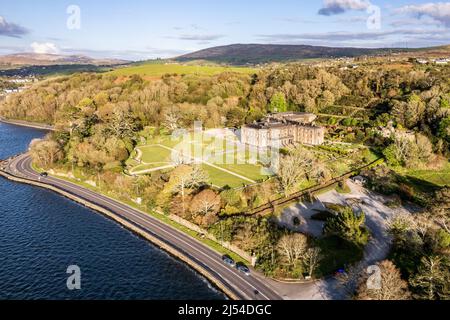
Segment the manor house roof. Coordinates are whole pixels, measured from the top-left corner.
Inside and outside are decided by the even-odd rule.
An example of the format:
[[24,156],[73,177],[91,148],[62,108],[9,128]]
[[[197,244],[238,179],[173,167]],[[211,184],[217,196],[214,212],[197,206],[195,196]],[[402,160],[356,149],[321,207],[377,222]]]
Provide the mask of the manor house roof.
[[277,113],[271,114],[267,116],[262,120],[246,126],[248,128],[256,129],[260,130],[269,129],[280,129],[287,128],[293,125],[303,125],[312,126],[313,122],[316,120],[317,116],[311,113],[295,112],[286,112],[282,113]]

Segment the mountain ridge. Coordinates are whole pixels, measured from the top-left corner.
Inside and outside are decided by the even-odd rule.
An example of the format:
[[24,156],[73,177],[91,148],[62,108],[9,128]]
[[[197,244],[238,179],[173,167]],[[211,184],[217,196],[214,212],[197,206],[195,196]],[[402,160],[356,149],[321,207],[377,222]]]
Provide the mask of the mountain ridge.
[[116,65],[123,64],[131,62],[130,61],[115,59],[96,59],[83,55],[71,55],[49,54],[30,53],[24,52],[26,53],[18,53],[0,56],[0,65],[20,66],[33,65],[41,65],[45,66],[58,65],[95,65],[99,66],[106,65]]
[[346,47],[330,47],[322,46],[300,45],[259,44],[232,44],[230,45],[213,47],[176,57],[174,60],[181,62],[197,60],[204,60],[213,62],[226,63],[238,65],[267,63],[274,62],[285,62],[308,59],[333,58],[347,57],[352,58],[369,55],[370,56],[382,54],[410,52],[414,52],[432,48],[413,49],[391,48],[368,48]]

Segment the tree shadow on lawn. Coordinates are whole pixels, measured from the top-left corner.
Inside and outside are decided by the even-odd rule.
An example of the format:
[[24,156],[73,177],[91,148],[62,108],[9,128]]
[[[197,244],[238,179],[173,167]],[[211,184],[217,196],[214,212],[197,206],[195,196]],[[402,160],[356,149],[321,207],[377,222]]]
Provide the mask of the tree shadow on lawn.
[[316,239],[316,245],[321,249],[322,259],[318,268],[316,276],[318,278],[334,275],[338,270],[343,269],[347,266],[358,262],[362,260],[364,253],[362,248],[350,242],[335,236],[327,236],[327,237]]
[[433,194],[441,188],[439,185],[413,176],[408,175],[403,177],[402,177],[401,181],[411,186],[416,190],[422,193],[431,195]]

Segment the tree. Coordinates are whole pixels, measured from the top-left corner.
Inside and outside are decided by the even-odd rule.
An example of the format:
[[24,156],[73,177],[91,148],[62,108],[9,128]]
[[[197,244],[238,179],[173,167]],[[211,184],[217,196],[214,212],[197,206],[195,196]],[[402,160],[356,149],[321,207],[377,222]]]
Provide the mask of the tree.
[[406,281],[402,280],[400,272],[391,261],[386,260],[377,264],[380,270],[381,283],[379,289],[372,289],[367,284],[369,275],[366,273],[360,280],[359,286],[356,299],[359,300],[406,300],[410,299],[411,295],[408,289],[408,285]]
[[56,141],[50,140],[33,140],[30,144],[30,153],[33,160],[35,164],[42,168],[48,168],[52,165],[59,161],[63,159],[64,155],[60,145]]
[[278,173],[278,177],[282,191],[286,196],[290,194],[297,185],[301,182],[302,178],[306,178],[306,173],[310,170],[314,162],[314,158],[310,152],[301,148],[298,148],[293,152],[281,158]]
[[450,115],[442,120],[441,121],[439,125],[438,136],[443,139],[450,143]]
[[423,118],[426,109],[426,105],[418,95],[411,95],[406,102],[400,101],[395,101],[393,107],[392,112],[395,117],[396,121],[403,126],[409,129],[416,127]]
[[185,197],[187,193],[205,184],[208,179],[207,175],[201,168],[197,166],[193,166],[181,165],[172,171],[169,182],[166,186],[167,189],[174,193],[180,193],[182,200],[182,210],[184,216],[185,210]]
[[402,134],[396,133],[394,137],[394,141],[388,148],[384,150],[383,154],[390,165],[395,166],[404,166],[407,160],[410,153],[412,141],[406,136]]
[[173,108],[167,111],[164,117],[164,119],[163,126],[169,130],[171,132],[179,128],[180,119],[180,115],[179,111]]
[[307,237],[302,234],[296,233],[294,234],[287,234],[282,237],[279,241],[277,246],[278,252],[286,259],[288,266],[294,267],[300,261],[302,257],[305,253],[307,249]]
[[425,135],[417,134],[414,136],[401,133],[396,133],[392,144],[383,151],[383,153],[388,163],[392,166],[404,166],[411,168],[427,164],[431,159],[433,155],[433,146],[430,141]]
[[445,264],[442,257],[438,256],[430,256],[426,257],[423,257],[417,273],[410,279],[410,283],[414,289],[414,296],[419,299],[430,300],[437,300],[441,299],[445,300],[450,298],[450,275],[449,266]]
[[210,224],[205,222],[211,222],[212,218],[217,215],[220,209],[221,201],[220,196],[213,191],[208,189],[202,191],[193,198],[190,207],[190,211],[192,215],[194,220],[199,219],[200,224],[206,226]]
[[112,119],[107,123],[106,131],[106,135],[111,135],[118,138],[122,139],[129,138],[133,138],[136,132],[141,128],[138,120],[130,113],[123,110],[116,110],[113,115]]
[[234,107],[229,110],[226,115],[226,126],[234,128],[239,127],[245,122],[246,113],[241,109],[236,107]]
[[312,277],[314,273],[322,258],[321,253],[321,249],[317,247],[313,247],[315,248],[310,248],[304,253],[303,260],[305,266],[308,271],[309,276]]
[[436,192],[431,210],[434,218],[439,225],[448,233],[450,233],[450,187],[444,187]]
[[368,230],[364,227],[365,221],[365,216],[364,212],[356,214],[351,207],[341,207],[338,213],[327,219],[324,228],[324,233],[328,235],[334,235],[363,247],[368,241]]
[[269,111],[274,113],[281,112],[286,112],[287,110],[287,105],[286,98],[284,94],[280,92],[276,92],[272,97],[270,101],[269,110]]
[[417,159],[418,162],[422,164],[427,164],[431,159],[433,155],[433,146],[429,138],[422,134],[416,134],[416,142],[414,150],[416,151],[416,154],[411,154],[411,158]]

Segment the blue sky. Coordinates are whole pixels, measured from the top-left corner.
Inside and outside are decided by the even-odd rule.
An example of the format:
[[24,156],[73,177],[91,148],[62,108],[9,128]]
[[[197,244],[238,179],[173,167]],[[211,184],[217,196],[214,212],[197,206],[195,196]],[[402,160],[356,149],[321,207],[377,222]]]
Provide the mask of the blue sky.
[[[450,44],[450,2],[435,2],[415,0],[388,1],[382,0],[239,0],[216,1],[196,0],[168,0],[162,1],[124,0],[70,0],[1,0],[0,11],[0,54],[23,52],[74,54],[84,54],[95,57],[112,57],[136,60],[160,57],[170,57],[213,46],[240,43],[306,44],[332,46],[379,47],[417,47]],[[79,20],[67,12],[69,5],[76,5],[80,10]],[[80,28],[67,28],[68,18],[79,23]]]

